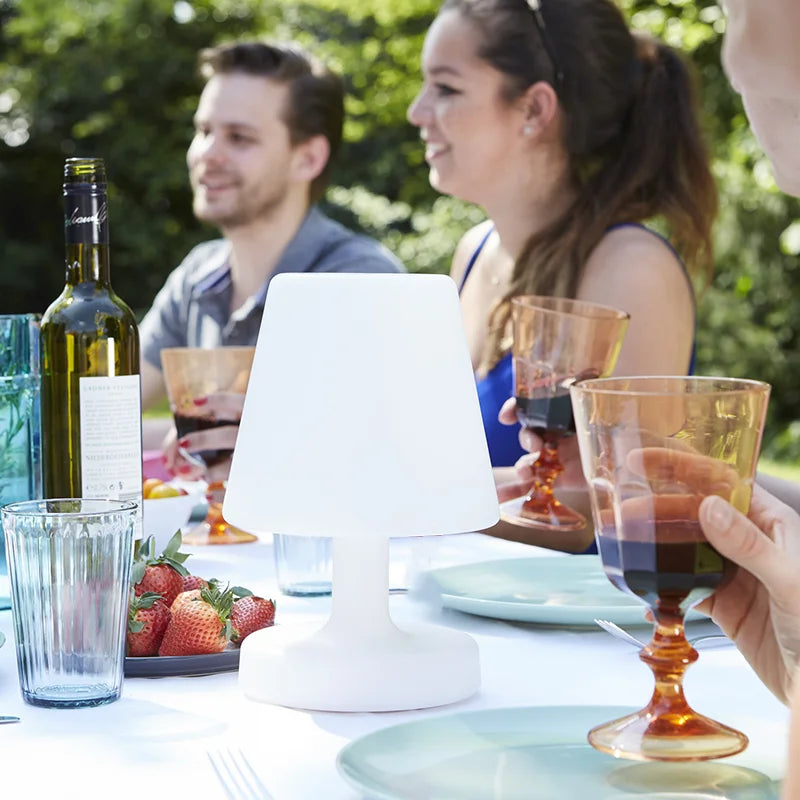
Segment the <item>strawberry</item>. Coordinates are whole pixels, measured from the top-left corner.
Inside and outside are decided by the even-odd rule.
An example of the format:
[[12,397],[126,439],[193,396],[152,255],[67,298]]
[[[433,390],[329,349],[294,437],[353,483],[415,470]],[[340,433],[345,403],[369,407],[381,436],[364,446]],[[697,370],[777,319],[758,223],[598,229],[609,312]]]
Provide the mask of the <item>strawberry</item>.
[[182,564],[189,555],[178,552],[181,542],[181,532],[177,532],[170,540],[161,555],[156,556],[154,537],[149,537],[136,548],[131,577],[137,597],[146,592],[153,592],[161,595],[169,608],[177,595],[183,591],[183,577],[189,573]]
[[156,593],[162,596],[165,603],[169,609],[176,596],[183,591],[182,576],[171,566],[167,564],[157,564],[153,565],[146,565],[142,579],[134,585],[135,595],[140,596],[144,593]]
[[250,595],[238,598],[234,603],[230,618],[233,631],[233,642],[240,642],[253,632],[273,625],[275,616],[275,604],[273,600]]
[[201,589],[197,588],[179,593],[170,607],[171,613],[175,613],[179,608],[187,603],[201,598]]
[[230,615],[234,598],[233,593],[230,589],[222,590],[213,585],[200,590],[200,596],[189,598],[178,607],[171,617],[158,651],[160,656],[175,656],[218,653],[224,650],[230,638]]
[[128,623],[128,628],[126,636],[127,650],[127,655],[136,657],[143,656],[156,656],[162,639],[171,617],[170,610],[159,593],[146,592],[138,596],[133,595],[129,604]]
[[208,581],[198,576],[190,574],[183,576],[183,591],[185,592],[197,589],[203,588],[209,585]]

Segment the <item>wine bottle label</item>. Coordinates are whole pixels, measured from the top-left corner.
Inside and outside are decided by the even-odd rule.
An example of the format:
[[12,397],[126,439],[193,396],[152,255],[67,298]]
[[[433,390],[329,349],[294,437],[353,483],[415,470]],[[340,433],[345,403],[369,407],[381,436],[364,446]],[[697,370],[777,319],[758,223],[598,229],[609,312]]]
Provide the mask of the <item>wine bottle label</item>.
[[65,193],[65,234],[66,244],[108,244],[109,240],[108,229],[108,212],[105,192],[73,191]]
[[142,459],[140,375],[108,377],[79,377],[82,496],[86,498],[105,498],[136,501],[138,505],[136,538],[141,538],[142,514]]

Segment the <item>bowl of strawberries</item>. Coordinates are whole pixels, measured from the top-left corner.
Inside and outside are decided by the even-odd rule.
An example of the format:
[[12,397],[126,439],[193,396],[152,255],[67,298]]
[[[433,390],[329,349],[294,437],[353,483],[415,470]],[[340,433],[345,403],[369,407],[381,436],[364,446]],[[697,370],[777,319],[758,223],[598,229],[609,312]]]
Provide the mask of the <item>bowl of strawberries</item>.
[[184,564],[189,554],[180,552],[181,536],[177,531],[159,554],[153,536],[137,543],[132,570],[132,584],[126,640],[125,673],[127,677],[206,674],[238,668],[239,645],[250,633],[274,625],[275,605],[273,600],[256,596],[246,588],[224,585],[219,581],[191,574]]

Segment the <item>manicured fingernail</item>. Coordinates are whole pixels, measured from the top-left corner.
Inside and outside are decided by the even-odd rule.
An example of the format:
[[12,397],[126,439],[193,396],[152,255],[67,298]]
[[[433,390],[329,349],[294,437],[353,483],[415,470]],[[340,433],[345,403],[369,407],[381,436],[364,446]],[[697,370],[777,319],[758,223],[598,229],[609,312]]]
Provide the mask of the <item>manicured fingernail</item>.
[[202,406],[208,403],[208,398],[205,396],[201,397],[198,397],[193,399],[193,401],[194,405],[198,406]]
[[190,442],[189,442],[188,438],[183,438],[178,441],[178,447],[186,449],[190,446]]
[[733,518],[733,510],[731,506],[721,498],[716,496],[708,497],[704,502],[704,510],[708,521],[716,527],[723,528],[731,525]]
[[178,473],[183,474],[187,474],[192,472],[192,467],[187,464],[180,464],[177,468]]

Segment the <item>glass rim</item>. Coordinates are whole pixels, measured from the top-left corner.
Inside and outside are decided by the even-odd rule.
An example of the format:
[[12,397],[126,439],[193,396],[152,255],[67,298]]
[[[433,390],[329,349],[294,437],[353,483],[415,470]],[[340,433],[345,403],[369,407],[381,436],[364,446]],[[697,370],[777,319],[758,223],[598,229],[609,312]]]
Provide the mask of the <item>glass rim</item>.
[[[636,397],[665,397],[685,395],[724,396],[752,393],[769,393],[772,385],[760,380],[717,376],[643,375],[638,376],[612,376],[586,379],[575,382],[570,387],[571,392],[588,394]],[[713,387],[705,391],[687,391],[687,387]],[[656,382],[661,382],[661,388],[645,388],[649,383],[655,386]],[[636,388],[636,384],[640,384],[641,388]]]
[[0,314],[0,320],[14,320],[12,319],[21,320],[40,320],[42,315],[38,312],[22,312],[18,313],[14,313]]
[[[56,516],[67,518],[94,516],[102,516],[107,514],[134,511],[139,507],[135,501],[125,501],[108,498],[45,498],[13,502],[0,506],[0,513],[21,516],[51,517]],[[81,502],[90,505],[96,503],[96,507],[73,511],[45,510],[44,504],[52,503],[56,504]]]
[[[630,320],[630,313],[614,307],[583,300],[547,295],[533,295],[527,294],[511,297],[511,306],[543,310],[549,313],[566,317],[580,317],[598,319]],[[551,307],[550,304],[563,303],[573,306],[575,310]],[[583,309],[583,313],[579,309]]]
[[161,353],[167,352],[200,353],[214,352],[223,350],[228,351],[247,352],[256,350],[255,345],[250,346],[244,345],[224,345],[216,347],[193,347],[189,346],[167,347],[160,350]]

